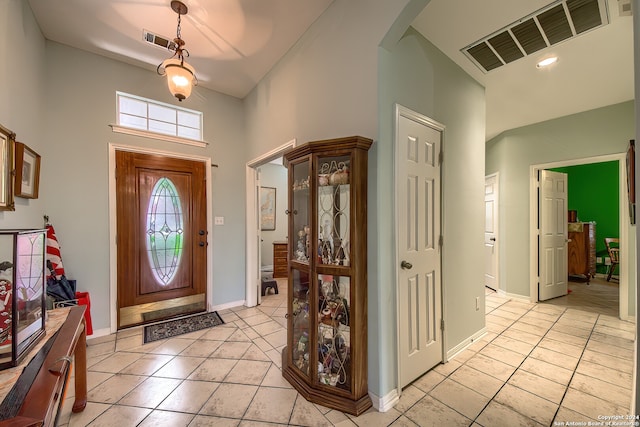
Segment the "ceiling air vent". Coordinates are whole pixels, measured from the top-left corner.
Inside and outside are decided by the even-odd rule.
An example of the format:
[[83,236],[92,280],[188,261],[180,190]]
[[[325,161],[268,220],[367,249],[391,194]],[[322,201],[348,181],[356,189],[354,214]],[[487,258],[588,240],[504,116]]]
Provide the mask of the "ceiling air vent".
[[608,14],[606,0],[559,0],[532,14],[522,18],[506,27],[462,49],[463,53],[470,59],[485,73],[521,58],[556,44],[570,39],[585,32],[608,24]]
[[171,50],[175,50],[176,46],[174,41],[159,35],[150,32],[146,30],[143,30],[143,39],[148,43],[162,48]]

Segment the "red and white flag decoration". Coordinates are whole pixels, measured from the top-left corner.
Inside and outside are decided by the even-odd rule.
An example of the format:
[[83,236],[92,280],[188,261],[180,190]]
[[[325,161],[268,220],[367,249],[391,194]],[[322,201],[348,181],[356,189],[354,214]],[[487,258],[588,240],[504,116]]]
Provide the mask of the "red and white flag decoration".
[[[50,261],[58,279],[65,274],[64,269],[62,264],[60,248],[53,226],[49,224],[46,225],[47,235],[46,258],[47,261]],[[51,276],[49,269],[47,269],[47,279]]]

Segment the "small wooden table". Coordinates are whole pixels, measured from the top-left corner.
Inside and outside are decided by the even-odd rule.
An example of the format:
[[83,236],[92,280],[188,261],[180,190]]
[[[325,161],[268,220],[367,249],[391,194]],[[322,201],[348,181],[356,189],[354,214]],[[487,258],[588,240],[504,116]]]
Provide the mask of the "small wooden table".
[[[79,305],[70,308],[65,320],[60,327],[56,336],[49,338],[54,340],[48,352],[15,417],[0,421],[0,427],[54,426],[57,414],[63,394],[72,358],[75,364],[75,400],[72,408],[72,412],[82,412],[86,406],[87,400],[87,387],[86,374],[87,370],[86,355],[86,331],[84,315],[86,307]],[[26,358],[27,362],[35,355],[37,349],[33,349],[33,354]]]

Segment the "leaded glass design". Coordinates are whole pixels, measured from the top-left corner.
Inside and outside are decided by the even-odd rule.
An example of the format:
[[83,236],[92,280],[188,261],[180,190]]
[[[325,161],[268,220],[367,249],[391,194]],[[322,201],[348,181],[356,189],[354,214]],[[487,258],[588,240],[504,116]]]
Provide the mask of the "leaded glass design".
[[18,273],[16,276],[16,286],[20,293],[20,297],[25,300],[35,300],[41,296],[43,292],[43,276],[42,271],[44,263],[44,243],[45,245],[44,233],[25,233],[18,236],[17,241],[17,265]]
[[317,198],[318,244],[318,262],[322,264],[349,266],[351,257],[349,240],[350,234],[349,226],[350,220],[350,174],[349,170],[350,160],[349,156],[341,156],[339,157],[324,157],[319,159],[318,166],[318,185]]
[[147,212],[146,239],[146,246],[151,268],[156,281],[161,285],[168,285],[176,274],[182,257],[184,240],[183,217],[180,198],[177,188],[169,178],[163,177],[155,185],[151,193]]

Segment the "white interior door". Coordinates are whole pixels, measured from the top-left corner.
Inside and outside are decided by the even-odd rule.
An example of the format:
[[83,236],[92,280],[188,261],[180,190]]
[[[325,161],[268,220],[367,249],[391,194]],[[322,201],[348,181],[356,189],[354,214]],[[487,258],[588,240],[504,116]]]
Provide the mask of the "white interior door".
[[567,244],[568,240],[567,221],[567,174],[545,170],[541,170],[540,176],[539,217],[540,228],[539,239],[539,271],[538,300],[543,301],[568,294],[568,265]]
[[257,270],[256,274],[257,280],[256,284],[257,304],[261,304],[262,300],[261,290],[262,274],[261,268],[262,250],[263,241],[261,233],[261,227],[260,220],[261,216],[260,207],[260,189],[261,185],[260,180],[260,170],[258,167],[255,171],[255,197],[256,219],[256,227],[257,235],[255,241],[257,248],[257,263],[255,267]]
[[498,187],[498,175],[494,174],[489,176],[485,177],[485,267],[485,286],[495,290],[498,288],[498,242],[497,238],[498,224],[498,202],[499,198]]
[[442,313],[440,232],[441,181],[440,174],[440,158],[443,127],[416,113],[398,106],[396,118],[396,202],[398,291],[399,387],[402,388],[443,360],[442,331],[441,327]]

